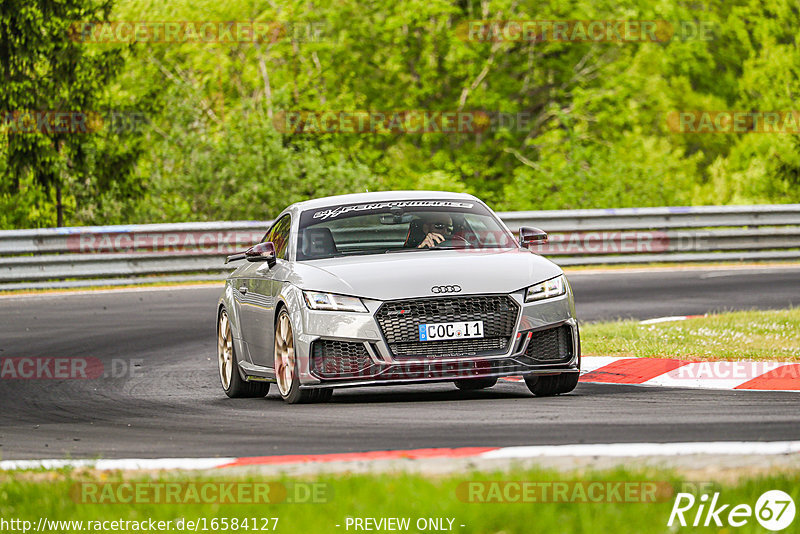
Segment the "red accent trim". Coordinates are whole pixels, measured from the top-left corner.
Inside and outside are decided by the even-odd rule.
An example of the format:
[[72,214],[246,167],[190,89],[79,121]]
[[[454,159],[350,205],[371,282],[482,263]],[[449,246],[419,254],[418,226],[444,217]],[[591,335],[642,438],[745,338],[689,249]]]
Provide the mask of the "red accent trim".
[[638,358],[617,360],[605,366],[585,374],[580,378],[580,382],[594,382],[628,384],[640,384],[692,362],[688,361],[672,359]]
[[765,390],[800,390],[800,364],[787,364],[772,370],[735,387],[734,389]]
[[354,461],[377,460],[438,458],[444,457],[452,458],[476,456],[483,453],[498,450],[500,447],[467,447],[463,448],[435,448],[408,450],[394,450],[305,455],[287,455],[238,458],[233,462],[218,467],[229,467],[251,465],[266,465],[304,463],[321,463],[339,461]]

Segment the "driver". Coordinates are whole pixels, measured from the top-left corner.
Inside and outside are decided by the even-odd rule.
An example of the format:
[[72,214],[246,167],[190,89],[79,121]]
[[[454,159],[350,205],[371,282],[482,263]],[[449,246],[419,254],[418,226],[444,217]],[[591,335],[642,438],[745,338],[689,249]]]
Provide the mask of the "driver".
[[451,217],[445,213],[432,213],[427,215],[423,222],[422,229],[425,236],[423,240],[416,248],[432,248],[444,241],[452,238],[453,232],[453,222]]

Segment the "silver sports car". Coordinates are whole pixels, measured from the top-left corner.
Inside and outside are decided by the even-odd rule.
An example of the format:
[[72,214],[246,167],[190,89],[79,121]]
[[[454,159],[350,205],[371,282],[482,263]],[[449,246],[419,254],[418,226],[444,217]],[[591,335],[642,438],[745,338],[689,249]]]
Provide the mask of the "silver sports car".
[[222,386],[228,397],[261,397],[276,383],[281,397],[288,403],[327,401],[335,388],[450,381],[463,391],[492,387],[500,377],[522,376],[531,392],[540,397],[570,392],[577,386],[580,364],[580,342],[571,289],[560,267],[526,249],[528,244],[545,242],[547,235],[539,229],[521,227],[518,241],[501,220],[479,198],[463,193],[406,191],[335,196],[292,204],[278,216],[260,243],[242,253],[229,256],[227,261],[245,260],[228,278],[217,309],[218,361]]

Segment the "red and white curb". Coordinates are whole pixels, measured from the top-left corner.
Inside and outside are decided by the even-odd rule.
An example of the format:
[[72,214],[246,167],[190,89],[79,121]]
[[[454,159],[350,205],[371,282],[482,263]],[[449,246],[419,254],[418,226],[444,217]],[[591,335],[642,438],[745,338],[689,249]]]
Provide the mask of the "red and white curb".
[[79,468],[92,468],[98,470],[161,470],[172,469],[199,470],[262,465],[287,466],[302,464],[324,464],[334,462],[372,462],[395,460],[457,459],[461,458],[493,460],[506,459],[526,459],[564,457],[637,457],[703,455],[787,455],[800,453],[800,441],[756,442],[723,441],[718,442],[579,444],[532,446],[444,448],[432,449],[395,450],[346,453],[228,458],[171,458],[149,459],[49,460],[12,460],[0,461],[0,470]]
[[[796,391],[800,391],[800,364],[787,362],[741,361],[693,361],[673,359],[606,357],[582,357],[580,382],[708,389],[725,390]],[[505,381],[522,382],[521,377],[507,377]]]
[[[709,389],[726,390],[800,391],[800,364],[787,362],[739,361],[693,361],[673,359],[608,357],[582,357],[580,382]],[[522,382],[522,377],[506,377],[505,381]]]
[[632,384],[650,386],[738,390],[800,391],[800,364],[787,362],[739,361],[692,361],[673,359],[642,358],[590,357],[583,357],[581,361],[581,382],[597,383]]
[[[727,390],[800,391],[800,364],[788,362],[764,361],[697,361],[657,358],[585,357],[581,357],[581,382],[589,383],[604,383]],[[640,321],[640,325],[647,325],[688,320],[706,315],[682,315],[656,318]],[[519,382],[523,380],[519,377],[506,377],[506,381]]]

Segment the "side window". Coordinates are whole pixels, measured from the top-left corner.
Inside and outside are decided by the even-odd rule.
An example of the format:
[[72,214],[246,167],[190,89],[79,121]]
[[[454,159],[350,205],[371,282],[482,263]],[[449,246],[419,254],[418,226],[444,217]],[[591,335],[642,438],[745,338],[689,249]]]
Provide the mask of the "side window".
[[276,252],[276,258],[288,259],[289,241],[289,236],[291,225],[291,217],[287,214],[273,224],[266,237],[265,241],[270,241],[274,243]]

